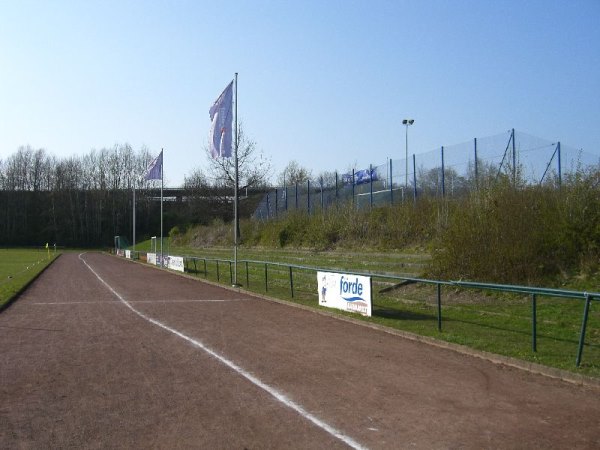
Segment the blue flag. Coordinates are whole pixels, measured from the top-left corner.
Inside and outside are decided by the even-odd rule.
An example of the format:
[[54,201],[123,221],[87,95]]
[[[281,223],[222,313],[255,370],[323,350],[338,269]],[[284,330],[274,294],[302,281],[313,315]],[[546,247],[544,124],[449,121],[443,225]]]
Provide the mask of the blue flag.
[[209,137],[210,152],[213,158],[222,157],[232,157],[232,128],[233,114],[232,110],[233,100],[233,80],[221,94],[212,106],[209,111],[210,118],[212,122]]
[[162,179],[163,155],[163,151],[161,150],[160,154],[149,164],[145,178],[147,180]]

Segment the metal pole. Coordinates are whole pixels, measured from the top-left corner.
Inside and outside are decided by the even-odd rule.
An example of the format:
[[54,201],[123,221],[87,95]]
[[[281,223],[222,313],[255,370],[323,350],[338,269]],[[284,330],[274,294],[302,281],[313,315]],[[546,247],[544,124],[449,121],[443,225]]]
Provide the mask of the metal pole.
[[516,185],[516,154],[515,135],[515,131],[513,127],[512,132],[512,143],[513,171],[513,185]]
[[163,149],[161,149],[162,160],[161,163],[161,199],[160,212],[161,218],[160,225],[161,237],[160,241],[161,257],[161,267],[164,267],[163,243],[163,196],[164,174],[164,158]]
[[390,157],[389,164],[389,173],[390,193],[390,204],[394,205],[393,204],[393,185],[392,166],[392,160]]
[[589,313],[591,298],[589,295],[585,295],[585,301],[584,312],[581,329],[577,355],[576,362],[576,366],[579,367],[581,362],[582,353],[585,340],[586,329]]
[[414,201],[416,204],[417,196],[417,187],[416,168],[416,158],[415,154],[412,155],[413,159],[413,184],[414,182],[413,189],[413,193]]
[[476,189],[478,189],[478,164],[477,145],[477,138],[474,138],[474,153],[475,161],[474,165],[475,177],[475,181]]
[[133,225],[133,255],[133,259],[135,259],[135,254],[136,234],[136,207],[135,182],[134,180],[133,189],[133,221],[132,219]]
[[373,175],[372,177],[373,173],[372,164],[370,164],[369,168],[370,194],[370,206],[371,210],[373,206]]
[[441,181],[442,197],[445,197],[445,174],[444,155],[444,148],[442,145],[441,150]]
[[442,331],[442,318],[441,297],[441,285],[439,282],[437,285],[437,315],[438,327],[438,331]]
[[561,147],[560,140],[557,144],[557,152],[558,160],[557,158],[558,168],[558,177],[559,187],[563,186],[562,185],[562,181],[561,152]]
[[406,133],[405,131],[405,192],[407,192],[408,182],[408,126],[409,126],[407,121],[405,124]]
[[533,352],[537,352],[537,298],[536,294],[532,294],[532,350]]
[[239,227],[238,204],[239,199],[238,196],[239,184],[238,161],[238,148],[239,144],[238,137],[239,139],[238,130],[238,74],[236,71],[235,76],[235,122],[234,126],[235,130],[235,153],[234,157],[235,173],[235,183],[234,190],[235,188],[234,201],[234,274],[233,285],[237,286],[237,270],[238,248],[238,234]]

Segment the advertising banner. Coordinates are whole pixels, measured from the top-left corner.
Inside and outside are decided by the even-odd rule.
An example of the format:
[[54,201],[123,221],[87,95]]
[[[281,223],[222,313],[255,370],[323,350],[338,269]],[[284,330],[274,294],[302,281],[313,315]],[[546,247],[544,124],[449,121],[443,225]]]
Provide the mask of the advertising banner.
[[175,256],[170,256],[167,261],[168,267],[169,269],[178,271],[183,272],[185,271],[184,266],[184,259],[183,257]]
[[319,305],[357,313],[367,316],[372,316],[371,278],[369,277],[336,273],[322,272],[317,272],[318,283]]
[[129,250],[125,250],[125,258],[127,259],[131,259],[131,251]]
[[156,253],[147,253],[147,260],[148,264],[156,265],[157,263]]

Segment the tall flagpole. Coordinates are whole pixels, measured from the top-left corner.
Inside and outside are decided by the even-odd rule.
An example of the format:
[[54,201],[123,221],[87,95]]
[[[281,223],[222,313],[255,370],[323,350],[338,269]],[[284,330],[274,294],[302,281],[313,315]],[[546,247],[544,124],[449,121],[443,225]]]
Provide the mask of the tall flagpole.
[[161,199],[160,214],[161,218],[160,223],[160,233],[161,237],[160,241],[161,261],[161,267],[164,267],[163,243],[163,196],[164,174],[164,155],[162,147],[161,149]]
[[235,76],[235,120],[234,124],[235,134],[235,153],[234,158],[235,172],[234,215],[234,277],[233,284],[234,286],[238,285],[237,278],[238,240],[238,230],[239,226],[238,207],[239,178],[238,169],[238,114],[237,110],[238,104],[238,74],[236,71]]
[[136,192],[135,180],[134,178],[133,185],[133,221],[132,219],[133,225],[132,235],[133,239],[133,254],[132,258],[135,259],[135,255],[136,233],[136,196],[135,192]]

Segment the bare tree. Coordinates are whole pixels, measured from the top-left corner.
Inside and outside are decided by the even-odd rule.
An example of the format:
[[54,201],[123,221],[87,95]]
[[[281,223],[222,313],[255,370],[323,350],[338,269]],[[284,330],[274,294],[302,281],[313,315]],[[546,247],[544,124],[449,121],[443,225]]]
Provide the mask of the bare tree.
[[[239,189],[261,187],[267,184],[268,179],[271,169],[270,160],[266,158],[262,151],[258,150],[255,142],[250,139],[245,135],[242,125],[238,124],[238,163]],[[229,187],[233,188],[235,184],[235,171],[234,158],[212,158],[210,151],[207,147],[206,152],[208,160],[208,166],[207,171],[213,185],[217,187]]]
[[311,179],[312,174],[310,170],[302,166],[295,160],[291,160],[280,174],[278,177],[277,182],[279,186],[288,186],[296,184],[296,183],[301,184]]

